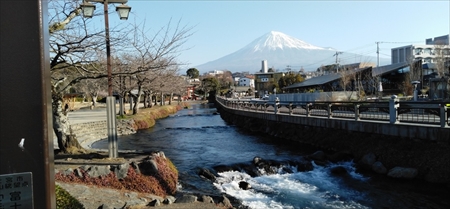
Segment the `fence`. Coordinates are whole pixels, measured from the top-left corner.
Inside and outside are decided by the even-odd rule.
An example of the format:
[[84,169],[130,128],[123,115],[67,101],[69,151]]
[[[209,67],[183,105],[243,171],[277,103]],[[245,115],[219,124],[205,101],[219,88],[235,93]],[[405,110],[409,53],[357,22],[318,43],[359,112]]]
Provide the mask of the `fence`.
[[330,102],[288,101],[277,101],[254,99],[231,99],[218,96],[216,100],[224,106],[235,109],[246,111],[260,112],[269,114],[300,115],[307,117],[315,117],[339,119],[352,119],[356,121],[373,121],[388,122],[392,124],[407,123],[437,126],[443,128],[448,128],[448,114],[447,107],[445,102],[430,101],[424,102],[399,101],[397,97],[393,97],[387,102],[345,102],[341,101],[337,102]]

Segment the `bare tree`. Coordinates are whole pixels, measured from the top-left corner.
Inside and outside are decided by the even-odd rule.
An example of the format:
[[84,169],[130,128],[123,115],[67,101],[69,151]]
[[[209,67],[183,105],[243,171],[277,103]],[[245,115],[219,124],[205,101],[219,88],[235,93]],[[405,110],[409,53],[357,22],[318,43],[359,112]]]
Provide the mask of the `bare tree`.
[[[67,119],[67,116],[62,107],[63,99],[64,94],[76,84],[84,80],[93,79],[104,79],[108,77],[107,72],[103,66],[99,64],[99,60],[104,59],[105,42],[104,31],[100,30],[95,31],[88,27],[90,19],[86,19],[79,16],[79,1],[71,0],[55,0],[49,2],[50,37],[49,39],[51,58],[50,62],[52,85],[52,100],[53,128],[58,139],[58,146],[61,151],[66,152],[71,152],[84,151],[70,130],[70,125]],[[110,35],[111,45],[117,49],[122,48],[119,52],[129,52],[130,56],[139,55],[145,55],[141,65],[135,67],[126,72],[114,70],[112,76],[131,76],[177,64],[175,60],[187,38],[191,35],[189,32],[191,28],[181,27],[180,22],[173,28],[170,22],[152,37],[147,36],[151,33],[141,33],[130,41],[128,34],[137,29],[137,27],[129,28],[122,26],[119,31],[114,28],[110,28]],[[136,37],[142,38],[146,43],[145,47],[141,47],[142,51],[137,54],[134,47],[132,51],[125,48],[136,43]],[[122,58],[121,53],[118,57]]]
[[450,58],[450,49],[449,45],[445,45],[445,43],[440,42],[436,42],[434,46],[434,55],[435,53],[434,59],[435,67],[439,77],[448,76],[450,72],[449,73],[450,68],[449,64]]
[[107,80],[105,79],[85,79],[87,80],[83,80],[78,83],[74,85],[74,89],[75,89],[79,92],[83,92],[85,95],[89,97],[92,103],[90,108],[95,108],[97,105],[97,101],[99,96],[107,96],[107,92],[105,91],[107,88]]

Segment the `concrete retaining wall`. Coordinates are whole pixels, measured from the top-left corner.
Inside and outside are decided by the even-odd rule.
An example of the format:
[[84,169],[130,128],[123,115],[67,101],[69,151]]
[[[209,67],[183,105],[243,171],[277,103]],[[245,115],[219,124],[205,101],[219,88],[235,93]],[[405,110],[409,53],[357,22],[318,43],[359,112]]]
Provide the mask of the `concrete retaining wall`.
[[[277,140],[284,140],[295,141],[340,153],[348,153],[355,157],[355,162],[360,161],[366,154],[373,154],[377,160],[388,169],[393,169],[397,167],[410,168],[414,168],[418,170],[417,178],[424,179],[429,182],[442,183],[450,183],[450,145],[448,142],[448,133],[440,133],[434,129],[441,129],[437,127],[429,129],[418,126],[412,126],[404,130],[408,130],[424,139],[401,137],[403,135],[408,134],[408,131],[400,131],[403,129],[393,129],[390,127],[397,126],[389,123],[384,124],[367,122],[362,123],[351,120],[338,120],[322,118],[269,114],[235,110],[222,107],[217,103],[218,109],[222,118],[226,121],[237,126],[247,130],[261,133],[273,137]],[[425,137],[427,133],[434,135],[435,140],[430,140]]]
[[[107,138],[107,120],[103,121],[96,121],[83,123],[71,124],[72,133],[76,135],[78,141],[82,147],[87,149],[91,149],[90,145],[95,142]],[[117,120],[117,135],[126,135],[136,133],[135,124],[134,120],[131,119],[127,120]],[[56,150],[58,147],[56,136],[54,134],[54,146]]]

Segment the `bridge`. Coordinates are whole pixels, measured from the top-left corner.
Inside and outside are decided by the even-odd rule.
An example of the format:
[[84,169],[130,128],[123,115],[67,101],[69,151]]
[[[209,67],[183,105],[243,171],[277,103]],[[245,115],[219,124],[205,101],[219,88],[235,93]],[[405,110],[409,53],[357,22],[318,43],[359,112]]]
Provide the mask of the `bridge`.
[[279,101],[271,96],[271,100],[251,99],[233,99],[222,97],[216,97],[217,104],[225,111],[232,114],[264,120],[324,128],[339,129],[358,132],[378,134],[411,139],[429,140],[438,143],[442,143],[449,144],[450,130],[448,116],[448,109],[445,102],[439,101],[429,101],[425,102],[411,101],[400,101],[394,96],[387,102],[368,101],[348,102],[339,101],[335,102],[325,101]]

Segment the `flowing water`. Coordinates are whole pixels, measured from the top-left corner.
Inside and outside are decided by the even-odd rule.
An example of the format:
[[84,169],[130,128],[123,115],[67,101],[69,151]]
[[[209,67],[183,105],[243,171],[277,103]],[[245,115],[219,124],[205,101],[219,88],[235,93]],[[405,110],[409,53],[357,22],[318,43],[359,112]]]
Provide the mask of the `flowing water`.
[[[370,173],[361,174],[357,172],[352,161],[345,161],[324,166],[315,165],[313,170],[304,172],[298,171],[296,166],[290,163],[301,159],[305,156],[317,151],[315,148],[291,143],[281,140],[248,132],[223,121],[212,104],[195,104],[189,109],[184,109],[165,119],[158,120],[155,126],[149,130],[141,131],[136,134],[119,137],[119,148],[132,150],[163,151],[172,161],[179,171],[180,190],[187,192],[215,195],[226,193],[242,201],[242,204],[254,209],[271,208],[450,208],[450,187],[414,181],[393,179]],[[266,174],[261,170],[262,175],[255,176],[245,173],[239,166],[250,165],[255,156],[268,160],[276,161],[282,164],[275,173]],[[220,166],[231,166],[236,170],[216,173],[218,176],[214,182],[198,176],[199,170],[205,168],[211,171]],[[332,175],[329,170],[337,166],[344,167],[349,175],[340,176]],[[107,140],[102,140],[92,145],[92,148],[107,149]],[[238,184],[242,181],[248,182],[252,188],[248,190],[241,190]]]

